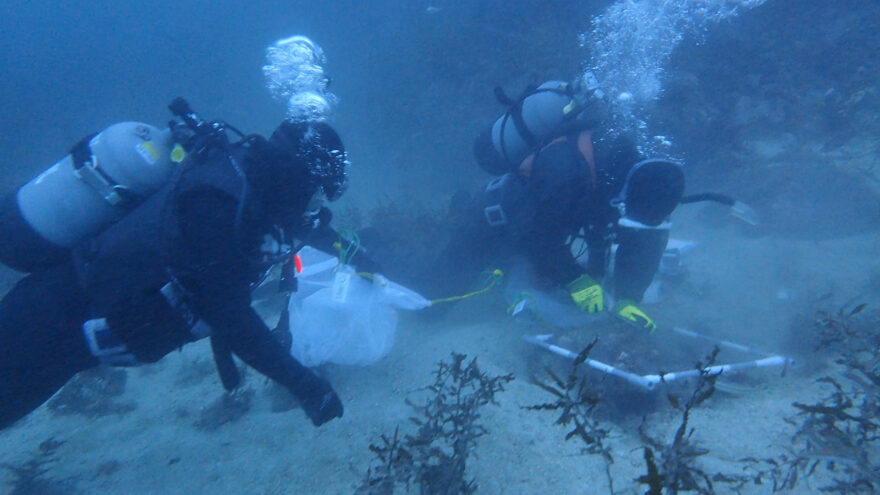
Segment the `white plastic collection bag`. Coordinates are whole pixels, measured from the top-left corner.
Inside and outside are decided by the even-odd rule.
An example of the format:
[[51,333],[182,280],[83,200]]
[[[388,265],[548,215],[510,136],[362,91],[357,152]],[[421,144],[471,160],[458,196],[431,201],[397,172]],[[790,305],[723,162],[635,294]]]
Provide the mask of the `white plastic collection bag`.
[[391,350],[398,321],[397,309],[417,310],[430,306],[430,302],[411,290],[389,281],[380,275],[375,275],[372,280],[357,275],[351,266],[340,264],[336,257],[307,246],[299,251],[304,270],[298,276],[298,291],[289,299],[290,329],[292,336],[291,354],[305,366],[316,366],[327,362],[344,365],[368,365],[384,357]]

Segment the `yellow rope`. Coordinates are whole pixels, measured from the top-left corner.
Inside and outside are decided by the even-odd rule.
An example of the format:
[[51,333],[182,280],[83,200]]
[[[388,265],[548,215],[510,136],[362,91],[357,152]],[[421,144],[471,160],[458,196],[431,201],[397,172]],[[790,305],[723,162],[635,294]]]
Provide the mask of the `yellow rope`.
[[479,290],[462,295],[445,298],[437,299],[431,301],[432,305],[440,303],[457,301],[485,293],[492,289],[499,284],[503,276],[503,272],[499,269],[495,269],[491,273],[487,281],[487,286]]

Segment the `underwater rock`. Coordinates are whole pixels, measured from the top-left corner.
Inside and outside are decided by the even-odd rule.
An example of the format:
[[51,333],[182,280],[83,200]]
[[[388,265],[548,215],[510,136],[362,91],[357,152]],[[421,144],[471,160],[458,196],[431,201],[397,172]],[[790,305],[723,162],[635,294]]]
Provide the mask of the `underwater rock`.
[[136,410],[136,404],[131,402],[119,402],[113,399],[120,396],[124,393],[127,380],[127,372],[121,368],[100,367],[78,373],[46,404],[53,413],[61,415],[80,414],[90,418],[116,414],[121,415]]
[[846,168],[829,163],[821,163],[822,157],[815,157],[809,164],[802,161],[790,161],[767,166],[744,168],[731,172],[725,181],[725,189],[733,192],[734,196],[752,206],[761,217],[761,224],[753,229],[754,234],[805,240],[825,240],[863,234],[880,230],[880,197],[863,176]]

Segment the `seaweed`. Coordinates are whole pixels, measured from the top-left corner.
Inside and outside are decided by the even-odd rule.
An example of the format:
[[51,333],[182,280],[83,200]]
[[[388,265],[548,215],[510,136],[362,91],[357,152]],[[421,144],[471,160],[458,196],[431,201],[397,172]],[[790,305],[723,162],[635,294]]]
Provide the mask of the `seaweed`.
[[831,482],[821,487],[822,491],[833,493],[875,493],[880,486],[880,421],[880,370],[876,367],[869,369],[863,363],[840,361],[849,368],[845,375],[847,383],[841,383],[836,379],[828,376],[818,379],[832,388],[831,393],[816,403],[806,404],[796,402],[792,405],[799,411],[797,417],[788,420],[799,427],[793,439],[798,449],[795,455],[783,465],[788,473],[781,488],[794,488],[798,481],[798,472],[802,477],[811,476],[822,470]]
[[563,380],[549,368],[544,369],[549,377],[549,382],[534,381],[536,385],[557,398],[554,402],[526,406],[524,409],[538,411],[558,411],[559,415],[554,424],[570,428],[564,437],[566,441],[576,438],[584,443],[583,453],[600,456],[604,462],[606,479],[609,493],[614,494],[614,485],[610,467],[614,460],[611,450],[606,441],[610,430],[604,427],[596,417],[596,412],[602,401],[602,394],[591,387],[586,377],[578,373],[579,366],[585,362],[599,339],[597,337],[580,352],[574,362],[567,378]]
[[[715,393],[715,383],[719,375],[705,370],[714,363],[719,351],[717,346],[705,360],[696,364],[696,369],[700,370],[695,387],[686,402],[667,391],[667,399],[670,405],[681,412],[681,420],[671,441],[667,443],[649,435],[645,429],[646,417],[638,429],[642,440],[646,472],[633,481],[648,486],[648,495],[676,494],[685,491],[694,491],[701,494],[714,494],[714,482],[726,483],[739,488],[753,477],[717,473],[710,475],[697,464],[696,459],[711,452],[692,441],[694,430],[688,426],[692,410],[710,398]],[[565,440],[579,438],[585,445],[584,453],[600,456],[603,461],[608,492],[613,495],[616,491],[611,469],[614,458],[608,439],[610,431],[597,417],[604,402],[602,393],[591,387],[587,378],[578,374],[578,367],[586,361],[599,339],[594,339],[575,359],[569,376],[564,380],[548,369],[549,382],[536,382],[538,386],[556,397],[556,401],[525,407],[530,410],[551,410],[560,412],[555,424],[572,428],[565,434]],[[662,384],[668,388],[666,381]]]
[[382,495],[386,494],[390,495],[394,493],[394,486],[403,485],[408,492],[416,468],[414,456],[410,452],[410,446],[404,445],[399,433],[399,426],[390,438],[384,434],[380,435],[381,444],[370,444],[369,448],[380,462],[368,470],[365,481],[357,492],[359,494]]
[[[839,353],[835,362],[843,368],[840,377],[825,376],[818,380],[830,388],[830,394],[813,404],[793,403],[799,414],[789,421],[799,427],[793,439],[799,449],[794,457],[787,465],[789,471],[809,476],[821,470],[831,481],[820,490],[833,493],[873,493],[880,489],[880,397],[880,338],[876,331],[875,321],[853,318],[866,308],[866,303],[843,307],[832,317],[822,320],[821,324],[845,335],[845,341],[836,347]],[[790,486],[795,487],[796,478],[791,478]]]
[[[818,310],[815,315],[813,323],[820,338],[815,350],[829,349],[842,351],[844,353],[850,352],[849,343],[853,341],[859,342],[865,340],[863,333],[863,327],[857,324],[856,316],[860,314],[868,307],[868,303],[854,303],[850,300],[835,311]],[[829,298],[830,294],[819,299]]]
[[422,404],[406,401],[416,414],[409,421],[418,427],[415,433],[400,435],[398,426],[392,436],[381,435],[379,441],[369,446],[378,461],[368,469],[364,480],[356,493],[363,495],[392,495],[399,486],[407,493],[416,485],[421,495],[475,494],[477,482],[466,477],[466,462],[474,452],[477,439],[489,432],[480,422],[480,408],[489,404],[496,404],[495,395],[504,390],[505,385],[514,379],[513,375],[490,376],[479,369],[476,358],[466,363],[467,356],[453,352],[451,362],[440,361],[434,374],[434,383],[422,390],[430,392],[428,399]]
[[792,490],[809,480],[815,480],[822,492],[846,494],[875,493],[880,487],[880,386],[880,338],[876,331],[876,320],[856,318],[868,304],[848,304],[834,312],[819,312],[815,322],[817,330],[823,335],[826,349],[837,351],[836,363],[840,366],[840,373],[821,377],[817,381],[828,389],[827,395],[812,403],[796,402],[792,404],[798,413],[785,420],[796,428],[791,447],[777,459],[745,459],[756,470],[758,479],[766,478],[773,481],[773,491]]
[[719,375],[705,370],[714,363],[719,351],[717,346],[704,362],[698,362],[696,368],[700,371],[696,385],[687,401],[681,406],[681,400],[670,393],[668,397],[669,403],[676,409],[681,411],[681,421],[670,443],[665,442],[646,433],[644,418],[639,430],[644,446],[644,456],[647,473],[634,480],[649,487],[646,493],[650,495],[675,494],[684,491],[692,491],[704,495],[715,494],[713,481],[739,481],[738,478],[717,474],[712,477],[697,464],[697,459],[709,453],[708,449],[700,447],[692,440],[694,429],[689,426],[690,416],[694,408],[707,400],[714,394],[716,381]]
[[45,476],[49,471],[48,466],[56,461],[55,455],[56,451],[64,442],[56,441],[53,437],[39,443],[38,452],[27,461],[19,465],[5,464],[1,465],[14,476],[9,495],[68,495],[74,493],[74,485],[70,479],[58,480]]
[[830,394],[814,404],[793,403],[798,412],[796,416],[786,420],[798,428],[792,439],[793,446],[787,454],[780,455],[778,459],[742,459],[756,470],[755,480],[771,479],[773,492],[796,489],[801,483],[810,478],[821,478],[819,491],[830,493],[851,494],[875,493],[880,484],[880,460],[878,456],[878,431],[880,424],[877,419],[877,390],[871,397],[844,385],[829,376],[818,379],[830,385],[833,390]]

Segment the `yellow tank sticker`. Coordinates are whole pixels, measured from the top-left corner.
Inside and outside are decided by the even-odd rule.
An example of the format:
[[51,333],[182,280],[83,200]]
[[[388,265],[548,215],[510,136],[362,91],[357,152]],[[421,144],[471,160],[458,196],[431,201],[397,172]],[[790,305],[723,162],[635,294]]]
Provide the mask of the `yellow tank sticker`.
[[145,141],[138,144],[136,147],[137,152],[142,156],[144,160],[150,164],[154,164],[159,158],[160,154],[153,143],[150,141]]

